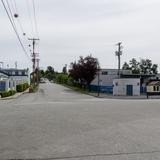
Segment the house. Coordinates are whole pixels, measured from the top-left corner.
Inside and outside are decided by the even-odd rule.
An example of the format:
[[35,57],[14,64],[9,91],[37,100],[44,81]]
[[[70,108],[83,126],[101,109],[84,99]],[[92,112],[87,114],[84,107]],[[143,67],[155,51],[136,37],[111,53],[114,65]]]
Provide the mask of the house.
[[9,78],[8,74],[7,74],[0,70],[0,91],[8,91],[9,85]]
[[150,82],[147,86],[147,95],[160,95],[160,81],[154,81]]
[[1,67],[0,72],[0,91],[3,91],[16,90],[16,85],[24,83],[26,83],[30,84],[30,77],[29,70],[27,69],[2,69]]
[[134,78],[121,78],[119,79],[114,79],[113,82],[113,95],[118,96],[139,96],[140,94],[140,79],[138,78],[134,79],[136,78],[132,79]]

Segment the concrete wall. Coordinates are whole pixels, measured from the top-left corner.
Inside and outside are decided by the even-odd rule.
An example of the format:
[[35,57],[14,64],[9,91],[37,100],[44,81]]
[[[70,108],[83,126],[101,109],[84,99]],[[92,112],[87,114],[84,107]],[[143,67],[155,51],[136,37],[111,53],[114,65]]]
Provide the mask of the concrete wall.
[[137,96],[140,95],[140,79],[131,79],[127,78],[129,79],[114,79],[113,82],[113,95],[127,95],[127,85],[132,85],[133,87],[133,96]]

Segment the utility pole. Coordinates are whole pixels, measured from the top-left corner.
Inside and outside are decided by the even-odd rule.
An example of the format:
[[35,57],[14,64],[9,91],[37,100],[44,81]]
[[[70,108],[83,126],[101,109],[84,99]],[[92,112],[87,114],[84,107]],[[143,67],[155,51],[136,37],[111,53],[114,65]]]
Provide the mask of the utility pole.
[[100,66],[98,64],[97,69],[97,84],[98,82],[97,87],[98,85],[97,91],[97,95],[99,98],[100,92]]
[[35,86],[35,80],[36,82],[35,76],[36,72],[35,74],[36,64],[36,58],[37,56],[35,52],[35,45],[36,41],[40,40],[39,39],[33,38],[28,38],[28,40],[32,41],[33,51],[32,52],[32,56],[31,54],[32,58],[32,60],[33,66],[32,64],[33,70],[33,83]]
[[39,84],[39,63],[40,59],[37,58],[36,60],[37,62],[37,74],[36,72],[37,76],[37,84]]
[[17,69],[17,60],[15,63],[15,69]]
[[122,42],[118,42],[120,43],[116,44],[118,47],[118,51],[115,52],[115,54],[118,58],[118,78],[120,78],[120,74],[121,64],[120,57],[122,54],[122,44],[121,46]]
[[4,62],[0,62],[1,66],[0,65],[0,69],[4,68]]

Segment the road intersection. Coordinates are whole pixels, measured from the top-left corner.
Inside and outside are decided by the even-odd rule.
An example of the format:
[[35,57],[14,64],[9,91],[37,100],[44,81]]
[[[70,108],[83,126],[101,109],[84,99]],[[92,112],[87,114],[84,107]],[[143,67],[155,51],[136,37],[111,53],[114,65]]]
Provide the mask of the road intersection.
[[0,159],[21,159],[50,160],[54,159],[81,160],[152,160],[156,160],[160,159],[160,100],[128,100],[95,98],[88,95],[81,94],[59,85],[48,83],[41,85],[37,93],[25,94],[16,99],[4,100],[0,100]]

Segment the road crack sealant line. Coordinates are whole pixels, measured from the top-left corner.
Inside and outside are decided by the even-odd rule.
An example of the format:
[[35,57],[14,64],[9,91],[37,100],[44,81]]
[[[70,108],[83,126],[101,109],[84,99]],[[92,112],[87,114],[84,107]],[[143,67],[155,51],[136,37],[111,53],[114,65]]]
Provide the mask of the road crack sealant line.
[[116,153],[100,154],[92,154],[88,155],[90,154],[86,155],[68,156],[59,157],[45,158],[38,158],[22,159],[17,159],[19,158],[15,159],[2,159],[5,160],[58,160],[73,159],[85,158],[94,157],[111,157],[116,156],[131,155],[142,155],[149,154],[160,153],[160,151],[145,151],[147,152],[143,151],[145,152],[122,152]]

